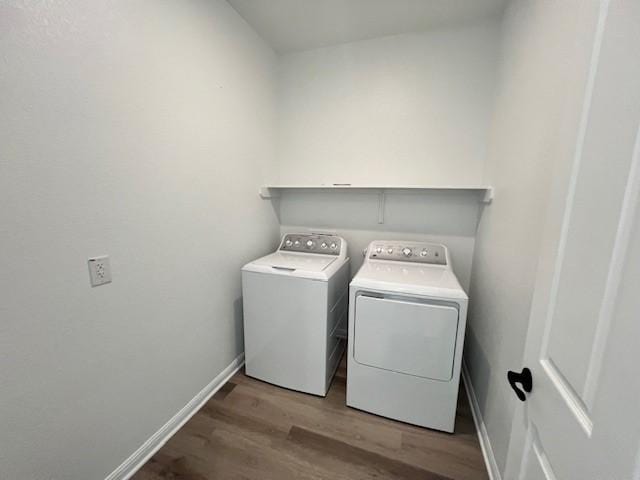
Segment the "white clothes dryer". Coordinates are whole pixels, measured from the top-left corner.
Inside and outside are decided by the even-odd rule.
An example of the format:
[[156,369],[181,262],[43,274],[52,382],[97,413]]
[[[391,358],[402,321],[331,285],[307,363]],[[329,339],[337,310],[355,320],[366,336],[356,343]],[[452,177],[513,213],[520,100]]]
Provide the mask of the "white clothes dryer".
[[348,344],[347,405],[383,416],[421,426],[452,432],[454,427],[467,313],[468,298],[452,270],[449,253],[445,245],[404,241],[374,241],[368,246],[364,263],[350,284]]

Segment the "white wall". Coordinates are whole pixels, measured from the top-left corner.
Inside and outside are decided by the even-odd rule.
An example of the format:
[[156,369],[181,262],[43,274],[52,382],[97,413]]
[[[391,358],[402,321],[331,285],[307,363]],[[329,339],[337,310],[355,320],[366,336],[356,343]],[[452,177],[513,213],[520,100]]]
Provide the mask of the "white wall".
[[[4,2],[0,7],[0,309],[0,477],[8,479],[103,479],[243,351],[239,269],[243,263],[272,249],[279,232],[272,206],[257,197],[257,186],[269,180],[274,154],[276,57],[226,2],[213,0],[169,2],[139,1],[92,2],[63,0],[55,2]],[[98,254],[110,254],[114,283],[90,289],[86,258]]]
[[521,369],[538,261],[540,243],[554,168],[560,168],[559,162],[571,162],[588,68],[589,51],[592,44],[593,25],[585,25],[580,14],[579,2],[530,2],[523,0],[511,2],[505,16],[502,35],[501,60],[494,117],[490,136],[485,182],[495,187],[495,201],[482,215],[477,234],[471,281],[470,306],[465,357],[499,471],[504,472],[514,413],[519,402],[506,382],[506,371]]
[[385,194],[384,223],[379,223],[379,194],[372,191],[357,193],[291,191],[283,194],[279,201],[279,214],[281,225],[281,233],[315,231],[334,232],[344,237],[348,242],[352,276],[356,273],[363,261],[362,251],[372,240],[419,240],[445,244],[449,248],[454,270],[464,288],[468,291],[476,229],[483,206],[477,193],[471,192],[389,193]]
[[279,97],[280,105],[278,142],[279,182],[289,183],[477,184],[482,182],[488,128],[493,100],[499,29],[496,21],[485,21],[474,25],[373,39],[285,55],[280,58],[279,77]]

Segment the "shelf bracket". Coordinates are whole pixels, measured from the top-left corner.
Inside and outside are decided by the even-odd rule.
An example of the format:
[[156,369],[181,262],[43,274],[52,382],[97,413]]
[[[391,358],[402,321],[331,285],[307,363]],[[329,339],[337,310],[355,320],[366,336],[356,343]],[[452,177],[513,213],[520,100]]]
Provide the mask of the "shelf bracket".
[[385,198],[385,192],[386,191],[382,190],[379,192],[378,217],[378,224],[384,224]]
[[266,186],[263,186],[259,188],[259,196],[263,199],[279,198],[280,197],[280,193],[276,190],[272,190],[272,189]]
[[485,204],[491,204],[493,200],[494,196],[494,191],[493,187],[490,187],[486,188],[483,195],[482,202]]

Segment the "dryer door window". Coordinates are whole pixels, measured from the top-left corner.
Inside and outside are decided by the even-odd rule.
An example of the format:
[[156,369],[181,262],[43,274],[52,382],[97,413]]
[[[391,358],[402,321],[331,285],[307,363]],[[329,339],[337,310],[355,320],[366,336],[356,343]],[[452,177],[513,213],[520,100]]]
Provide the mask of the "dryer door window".
[[452,306],[391,298],[382,298],[359,295],[356,299],[354,334],[354,360],[361,364],[415,376],[444,381],[449,381],[452,377],[458,322],[458,309]]

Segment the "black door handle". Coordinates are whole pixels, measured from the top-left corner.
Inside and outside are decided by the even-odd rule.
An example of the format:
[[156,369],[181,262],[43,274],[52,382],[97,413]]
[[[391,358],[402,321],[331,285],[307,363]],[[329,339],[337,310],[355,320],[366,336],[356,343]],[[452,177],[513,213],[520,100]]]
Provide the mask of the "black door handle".
[[[519,399],[524,402],[526,399],[525,391],[528,393],[532,391],[532,376],[531,372],[529,368],[525,367],[520,374],[512,371],[508,371],[507,375],[508,381],[511,387],[514,391]],[[522,390],[515,384],[520,383],[522,386]]]

